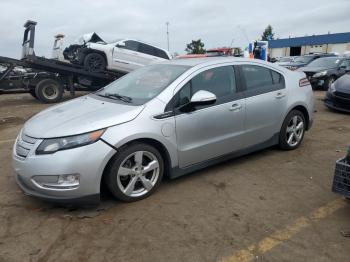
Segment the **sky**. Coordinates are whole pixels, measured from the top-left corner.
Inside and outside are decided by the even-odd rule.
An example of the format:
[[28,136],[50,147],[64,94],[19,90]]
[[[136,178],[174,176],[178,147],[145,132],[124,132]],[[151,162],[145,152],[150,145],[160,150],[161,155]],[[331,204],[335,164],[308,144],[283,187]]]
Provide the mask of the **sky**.
[[50,57],[54,36],[58,33],[66,34],[65,45],[66,47],[84,33],[97,32],[106,41],[121,38],[135,38],[167,49],[166,22],[169,22],[170,53],[184,54],[187,43],[194,39],[202,39],[206,49],[225,46],[246,47],[249,42],[259,38],[267,25],[271,24],[275,33],[275,37],[283,38],[319,34],[346,32],[350,32],[350,0],[281,0],[277,1],[265,0],[215,0],[133,0],[129,1],[113,0],[97,0],[93,1],[83,0],[46,0],[0,0],[0,56],[19,58],[21,53],[21,43],[23,36],[23,26],[26,20],[30,19],[38,22],[35,41],[35,51],[37,55]]

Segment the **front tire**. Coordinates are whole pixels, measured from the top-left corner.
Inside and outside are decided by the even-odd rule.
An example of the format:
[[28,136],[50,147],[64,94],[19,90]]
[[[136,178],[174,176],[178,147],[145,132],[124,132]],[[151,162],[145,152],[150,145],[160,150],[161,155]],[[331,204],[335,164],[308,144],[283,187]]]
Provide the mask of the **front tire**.
[[285,119],[280,132],[279,139],[279,145],[281,149],[286,150],[291,150],[295,149],[299,147],[303,139],[305,132],[306,123],[304,115],[299,111],[297,110],[292,110],[287,116]]
[[131,202],[143,199],[149,196],[157,189],[161,182],[164,171],[164,162],[161,155],[157,149],[147,144],[139,143],[135,143],[120,149],[122,150],[115,156],[111,165],[106,174],[106,183],[111,193],[120,200],[126,202]]
[[87,55],[86,56],[84,59],[84,69],[90,72],[101,72],[105,70],[106,68],[106,61],[104,57],[100,54],[96,53],[91,53]]

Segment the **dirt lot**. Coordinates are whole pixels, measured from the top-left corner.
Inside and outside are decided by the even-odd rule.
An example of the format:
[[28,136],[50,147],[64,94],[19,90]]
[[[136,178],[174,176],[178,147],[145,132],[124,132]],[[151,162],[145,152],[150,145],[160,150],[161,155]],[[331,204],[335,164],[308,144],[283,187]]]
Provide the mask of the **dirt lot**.
[[18,188],[12,173],[11,160],[11,145],[25,120],[48,106],[39,103],[26,94],[12,95],[0,95],[0,261],[185,261],[329,261],[350,261],[350,239],[343,236],[340,231],[350,231],[350,204],[330,191],[335,160],[345,154],[346,145],[350,142],[350,116],[329,111],[322,104],[323,92],[317,92],[317,111],[314,126],[306,135],[303,145],[297,151],[285,152],[272,148],[221,164],[175,180],[165,180],[159,190],[150,198],[131,204],[123,204],[106,196],[99,207],[87,209],[72,209],[54,206],[26,196]]

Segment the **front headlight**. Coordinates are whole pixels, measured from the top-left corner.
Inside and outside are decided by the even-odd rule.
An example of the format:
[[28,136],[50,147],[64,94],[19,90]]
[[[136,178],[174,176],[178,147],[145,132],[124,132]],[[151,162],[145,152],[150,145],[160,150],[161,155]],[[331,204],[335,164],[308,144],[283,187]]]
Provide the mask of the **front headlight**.
[[322,71],[314,74],[313,77],[317,78],[320,77],[327,75],[327,71],[325,70],[326,71]]
[[44,139],[39,146],[36,151],[36,154],[51,154],[56,152],[60,150],[64,150],[78,147],[90,144],[95,142],[101,137],[105,130],[106,129],[101,129],[103,130],[98,130],[93,132],[77,135],[66,137],[56,138]]

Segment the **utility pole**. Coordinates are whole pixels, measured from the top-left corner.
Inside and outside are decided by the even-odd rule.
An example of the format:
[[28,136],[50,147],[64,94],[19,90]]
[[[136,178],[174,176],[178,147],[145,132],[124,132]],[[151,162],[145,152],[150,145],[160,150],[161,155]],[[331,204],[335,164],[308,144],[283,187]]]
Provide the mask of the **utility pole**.
[[233,46],[234,38],[233,38],[229,47],[232,48]]
[[166,22],[167,30],[167,48],[170,53],[169,44],[169,29],[168,31],[169,27],[169,22]]

